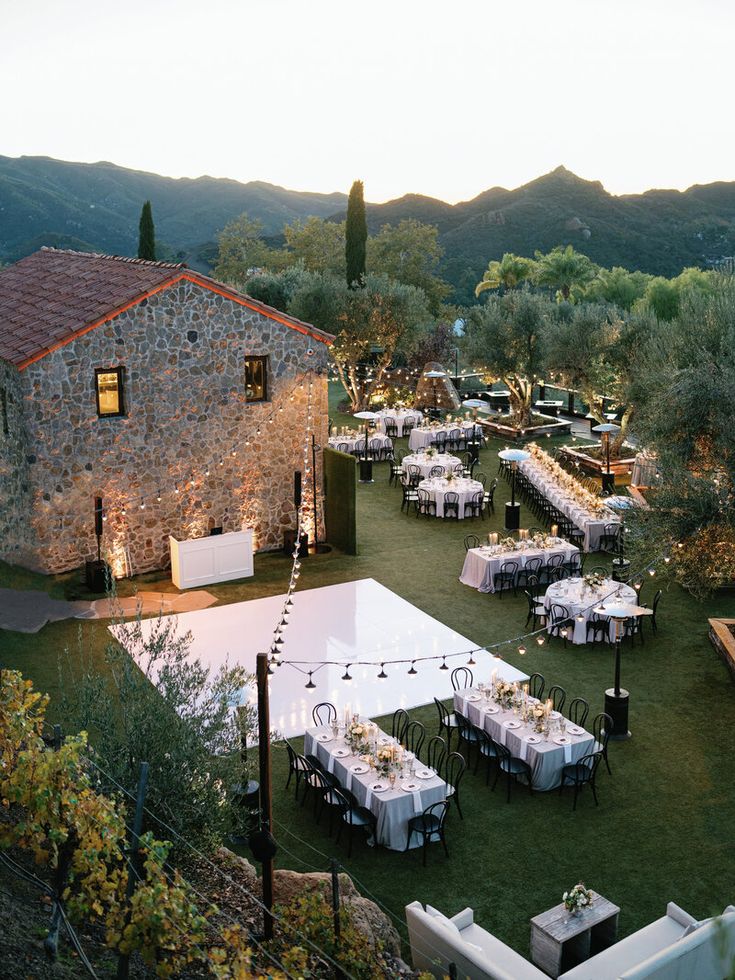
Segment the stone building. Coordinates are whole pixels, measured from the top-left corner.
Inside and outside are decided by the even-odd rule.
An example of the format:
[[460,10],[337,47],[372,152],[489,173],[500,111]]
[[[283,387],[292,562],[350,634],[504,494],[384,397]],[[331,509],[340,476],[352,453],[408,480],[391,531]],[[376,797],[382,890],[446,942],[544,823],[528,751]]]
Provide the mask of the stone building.
[[44,248],[0,272],[0,559],[50,573],[72,569],[95,555],[94,497],[102,497],[105,517],[102,550],[117,576],[166,567],[169,562],[169,533],[180,539],[206,535],[213,526],[227,531],[252,527],[256,551],[282,547],[285,530],[295,527],[294,473],[305,470],[304,451],[309,400],[317,445],[326,445],[328,424],[326,367],[331,336],[183,266]]

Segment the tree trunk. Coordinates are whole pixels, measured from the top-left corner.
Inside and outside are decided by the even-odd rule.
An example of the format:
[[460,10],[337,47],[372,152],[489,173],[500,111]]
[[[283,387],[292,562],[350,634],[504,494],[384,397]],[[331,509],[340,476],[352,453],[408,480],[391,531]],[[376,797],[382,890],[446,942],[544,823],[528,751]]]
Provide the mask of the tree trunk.
[[611,441],[610,450],[611,458],[619,458],[621,455],[623,444],[626,438],[629,427],[630,421],[634,413],[634,406],[630,405],[626,407],[620,422],[620,431],[613,441]]

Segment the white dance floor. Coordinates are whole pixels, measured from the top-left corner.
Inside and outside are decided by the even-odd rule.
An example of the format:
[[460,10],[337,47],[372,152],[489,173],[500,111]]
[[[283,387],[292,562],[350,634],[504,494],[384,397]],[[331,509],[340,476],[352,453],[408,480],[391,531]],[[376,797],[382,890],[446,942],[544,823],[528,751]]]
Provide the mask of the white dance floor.
[[[282,654],[284,660],[304,661],[299,670],[284,663],[270,677],[271,726],[284,736],[301,735],[311,724],[312,707],[320,701],[331,701],[341,714],[345,706],[363,715],[373,717],[430,703],[435,696],[445,699],[451,695],[450,669],[467,663],[468,656],[447,659],[448,671],[440,670],[441,660],[416,664],[417,675],[407,675],[410,664],[385,666],[386,679],[377,678],[381,668],[355,666],[359,660],[379,661],[458,653],[472,650],[475,642],[457,633],[370,578],[296,593]],[[255,673],[256,653],[269,650],[285,596],[279,595],[177,615],[179,636],[191,632],[191,655],[215,670],[227,660]],[[473,654],[477,664],[472,668],[475,680],[489,680],[493,669],[505,680],[525,680],[527,675],[485,651]],[[316,667],[313,676],[314,690],[306,689],[308,666],[326,660],[337,661],[339,666]],[[109,628],[124,645],[125,625]],[[151,631],[151,619],[142,621],[144,636]],[[348,663],[351,682],[340,680]],[[255,691],[245,691],[244,700],[255,700]]]

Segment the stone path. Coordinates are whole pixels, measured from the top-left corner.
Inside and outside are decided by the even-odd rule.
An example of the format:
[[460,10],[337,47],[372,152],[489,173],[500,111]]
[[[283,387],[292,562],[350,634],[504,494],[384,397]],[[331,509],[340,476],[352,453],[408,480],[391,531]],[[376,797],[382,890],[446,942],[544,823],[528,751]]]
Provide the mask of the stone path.
[[51,598],[45,592],[38,590],[26,590],[0,589],[0,629],[32,634],[40,631],[47,623],[71,618],[86,619],[130,618],[142,614],[156,614],[179,613],[204,609],[216,603],[217,598],[205,590],[190,591],[183,593],[141,592],[131,597],[70,602]]

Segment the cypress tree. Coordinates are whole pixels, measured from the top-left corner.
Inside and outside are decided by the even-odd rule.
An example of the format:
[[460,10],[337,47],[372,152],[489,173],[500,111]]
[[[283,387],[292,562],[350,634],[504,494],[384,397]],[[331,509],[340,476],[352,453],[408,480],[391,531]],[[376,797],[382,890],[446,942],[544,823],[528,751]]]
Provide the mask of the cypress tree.
[[138,258],[152,261],[156,261],[155,248],[155,231],[150,200],[146,201],[142,208],[139,224],[139,235]]
[[348,199],[346,225],[346,277],[348,286],[352,288],[362,288],[365,284],[367,229],[367,225],[363,191],[363,181],[355,180],[351,188]]

